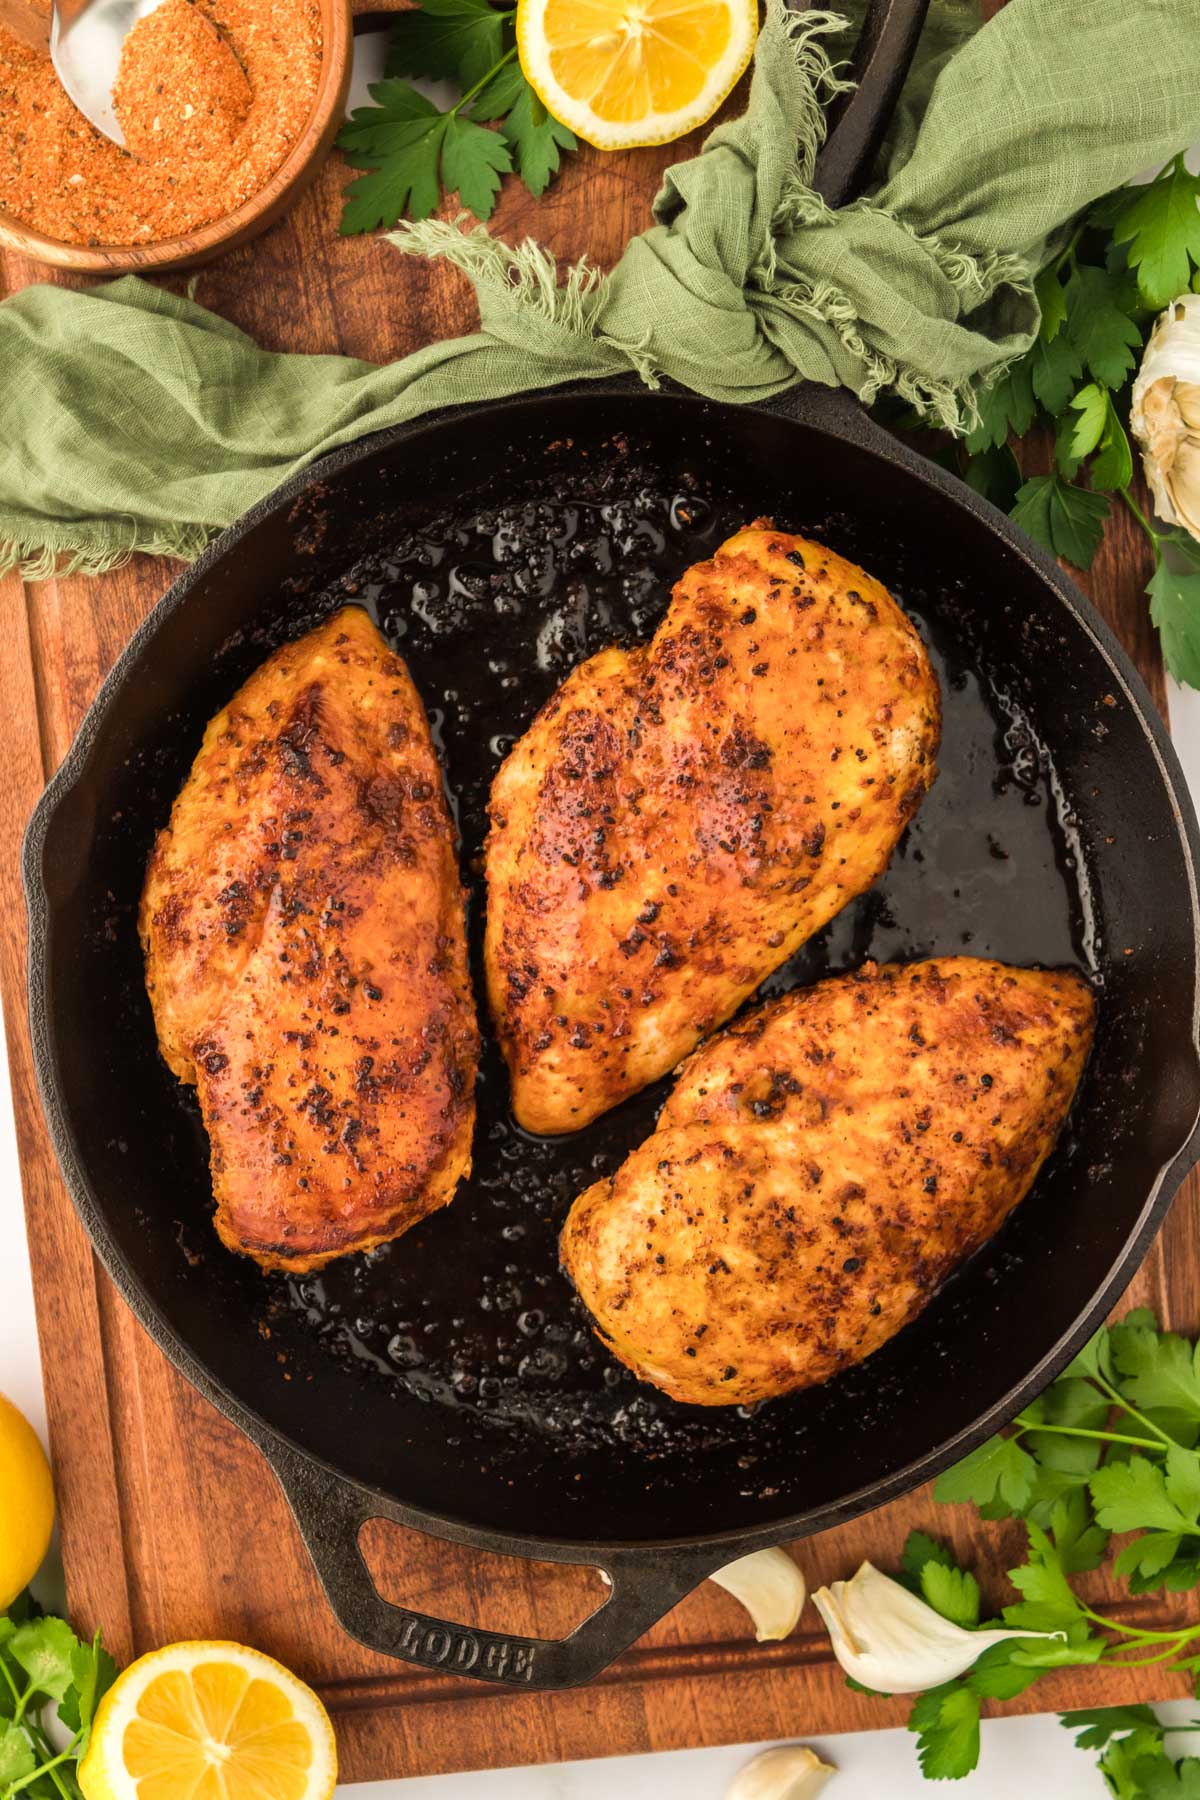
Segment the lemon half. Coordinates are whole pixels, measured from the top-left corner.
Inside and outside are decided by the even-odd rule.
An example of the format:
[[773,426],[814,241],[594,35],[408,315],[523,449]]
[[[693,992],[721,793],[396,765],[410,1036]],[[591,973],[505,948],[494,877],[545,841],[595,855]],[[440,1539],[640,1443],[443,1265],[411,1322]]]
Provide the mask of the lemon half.
[[727,96],[751,60],[758,29],[758,0],[518,0],[516,32],[520,61],[527,78],[549,111],[585,141],[606,150],[667,142],[705,122]]
[[0,1394],[0,1615],[34,1578],[49,1546],[54,1516],[54,1493],[50,1469],[40,1442],[31,1425],[11,1402]]
[[183,1642],[149,1653],[124,1670],[102,1700],[77,1778],[86,1800],[330,1800],[337,1776],[335,1739],[328,1715],[313,1691],[272,1658],[252,1649],[229,1642]]

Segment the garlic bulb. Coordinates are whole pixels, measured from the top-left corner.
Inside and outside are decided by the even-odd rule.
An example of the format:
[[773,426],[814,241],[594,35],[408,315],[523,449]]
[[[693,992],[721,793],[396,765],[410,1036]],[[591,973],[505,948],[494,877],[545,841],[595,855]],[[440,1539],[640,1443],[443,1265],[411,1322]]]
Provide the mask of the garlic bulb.
[[836,1769],[826,1764],[807,1746],[793,1745],[766,1750],[757,1755],[739,1771],[726,1793],[726,1800],[814,1800]]
[[1162,313],[1147,344],[1132,392],[1130,427],[1142,448],[1144,469],[1160,518],[1170,524],[1178,524],[1200,541],[1200,293],[1185,293]]
[[757,1641],[779,1640],[793,1632],[805,1602],[806,1582],[796,1563],[781,1549],[771,1548],[750,1554],[715,1572],[708,1578],[734,1596],[746,1609],[754,1621]]
[[837,1582],[814,1593],[813,1600],[829,1632],[835,1656],[846,1673],[865,1686],[890,1695],[923,1692],[963,1674],[991,1645],[1008,1640],[1041,1637],[1063,1638],[1063,1633],[1003,1628],[967,1630],[951,1622],[903,1586],[865,1561],[851,1580]]

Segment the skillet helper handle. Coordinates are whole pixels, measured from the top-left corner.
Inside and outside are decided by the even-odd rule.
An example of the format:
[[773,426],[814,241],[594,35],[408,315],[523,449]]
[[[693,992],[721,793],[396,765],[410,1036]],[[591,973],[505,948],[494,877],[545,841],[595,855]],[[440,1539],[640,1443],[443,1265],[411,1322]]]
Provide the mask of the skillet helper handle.
[[858,197],[865,187],[909,71],[927,14],[929,0],[871,0],[851,65],[851,75],[857,86],[831,109],[828,137],[817,159],[813,187],[830,207],[838,208]]
[[438,1672],[520,1689],[561,1690],[588,1683],[710,1573],[730,1560],[729,1551],[617,1551],[604,1571],[612,1584],[611,1597],[564,1639],[548,1640],[504,1635],[448,1621],[391,1603],[379,1595],[358,1543],[360,1529],[369,1519],[384,1518],[409,1527],[414,1523],[387,1500],[275,1442],[261,1444],[284,1491],[333,1612],[346,1632],[373,1651]]

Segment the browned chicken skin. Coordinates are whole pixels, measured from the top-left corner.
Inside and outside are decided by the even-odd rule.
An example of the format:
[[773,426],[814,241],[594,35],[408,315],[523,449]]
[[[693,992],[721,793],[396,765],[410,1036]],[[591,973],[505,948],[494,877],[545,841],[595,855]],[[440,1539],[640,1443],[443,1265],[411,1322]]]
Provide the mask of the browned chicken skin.
[[865,572],[816,544],[760,524],[739,532],[678,582],[669,611],[648,646],[604,651],[575,669],[501,766],[492,789],[485,955],[490,1004],[512,1079],[514,1112],[526,1129],[548,1134],[576,1129],[669,1070],[806,940],[878,877],[933,779],[941,719],[937,684],[918,633],[883,587]]
[[748,1404],[821,1382],[875,1350],[913,1319],[952,1270],[991,1235],[1027,1193],[1067,1117],[1092,1041],[1095,1005],[1085,981],[1071,973],[1025,970],[967,957],[886,966],[826,981],[751,1012],[687,1062],[651,1136],[618,1171],[577,1198],[562,1233],[562,1259],[607,1345],[638,1375],[679,1400],[701,1405]]
[[140,914],[147,982],[163,1056],[180,1080],[196,1087],[210,1142],[217,1231],[225,1243],[269,1268],[304,1271],[393,1238],[448,1201],[470,1166],[478,1040],[468,977],[461,892],[453,836],[426,716],[403,661],[391,652],[364,610],[350,607],[268,658],[213,721],[149,861]]

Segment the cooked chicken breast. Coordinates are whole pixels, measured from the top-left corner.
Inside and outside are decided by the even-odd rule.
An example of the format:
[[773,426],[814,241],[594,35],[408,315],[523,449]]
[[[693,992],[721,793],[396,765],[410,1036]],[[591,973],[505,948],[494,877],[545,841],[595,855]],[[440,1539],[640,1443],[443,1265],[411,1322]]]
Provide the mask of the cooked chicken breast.
[[217,1230],[224,1243],[270,1269],[306,1270],[396,1237],[451,1198],[470,1161],[478,1039],[467,969],[463,906],[452,830],[424,709],[406,668],[361,609],[350,607],[268,658],[212,723],[150,859],[139,915],[147,979],[162,1054],[180,1080],[196,1087],[210,1143]]
[[562,1259],[607,1346],[638,1375],[679,1400],[699,1405],[747,1405],[818,1383],[871,1354],[916,1316],[951,1271],[993,1234],[1029,1189],[1066,1121],[1092,1042],[1095,1005],[1086,983],[1075,974],[1019,969],[967,957],[874,967],[791,994],[746,1016],[689,1059],[652,1135],[617,1172],[576,1199],[561,1236]]
[[867,573],[821,546],[759,524],[730,537],[713,558],[687,571],[653,640],[641,649],[607,649],[576,668],[505,760],[493,784],[487,858],[486,968],[491,1007],[510,1072],[516,1118],[530,1131],[556,1134],[577,1128],[671,1069],[805,941],[878,877],[934,777],[940,722],[939,690],[919,635],[886,590]]

